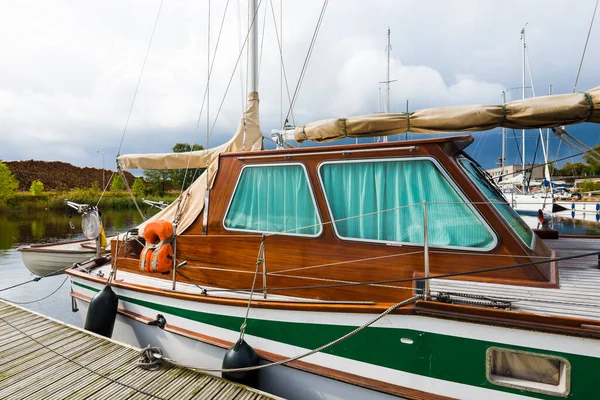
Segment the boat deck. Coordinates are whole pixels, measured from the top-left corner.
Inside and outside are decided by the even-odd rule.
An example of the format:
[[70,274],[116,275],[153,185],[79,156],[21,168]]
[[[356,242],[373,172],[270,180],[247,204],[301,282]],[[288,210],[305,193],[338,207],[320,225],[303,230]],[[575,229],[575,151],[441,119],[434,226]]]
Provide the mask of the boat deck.
[[259,400],[277,398],[259,391],[209,375],[185,368],[164,364],[157,370],[151,371],[137,367],[136,362],[140,354],[140,350],[40,315],[0,300],[0,399],[62,399],[66,398],[87,399],[127,398],[132,399],[150,398],[163,399],[218,399]]
[[[564,316],[600,320],[600,270],[599,259],[597,255],[559,261],[559,288],[543,288],[486,283],[448,279],[431,279],[431,292],[456,292],[489,296],[490,298],[512,300],[512,310],[548,315]],[[600,251],[600,239],[590,239],[562,237],[556,240],[545,240],[546,244],[557,252],[558,257],[564,257]]]

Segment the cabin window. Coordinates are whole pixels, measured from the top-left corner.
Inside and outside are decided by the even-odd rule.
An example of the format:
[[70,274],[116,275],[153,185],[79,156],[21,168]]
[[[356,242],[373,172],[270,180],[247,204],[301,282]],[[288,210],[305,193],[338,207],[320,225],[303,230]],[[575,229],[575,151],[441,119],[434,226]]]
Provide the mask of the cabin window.
[[534,236],[532,231],[519,215],[507,202],[500,192],[486,177],[479,167],[471,161],[461,156],[459,160],[466,172],[496,209],[511,226],[517,234],[529,247],[533,247]]
[[491,383],[501,386],[527,390],[540,393],[563,396],[568,396],[570,385],[570,363],[562,357],[498,348],[490,348],[487,352],[486,372],[487,378]]
[[450,180],[430,158],[367,160],[323,163],[319,168],[319,174],[329,208],[334,220],[334,229],[339,237],[348,239],[389,243],[401,243],[422,245],[424,241],[423,201],[427,201],[428,231],[428,238],[430,246],[453,247],[487,250],[495,246],[496,238],[472,208],[459,193]]
[[304,166],[300,164],[269,164],[271,165],[247,166],[242,169],[223,224],[226,229],[267,233],[281,233],[289,235],[316,236],[321,232],[321,222],[319,218],[313,193],[308,181],[308,176]]

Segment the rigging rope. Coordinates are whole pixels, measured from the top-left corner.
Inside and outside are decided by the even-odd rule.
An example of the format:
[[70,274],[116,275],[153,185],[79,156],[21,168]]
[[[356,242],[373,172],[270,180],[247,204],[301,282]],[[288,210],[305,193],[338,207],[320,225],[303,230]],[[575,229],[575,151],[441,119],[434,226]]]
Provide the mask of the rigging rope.
[[[63,281],[58,287],[58,288],[53,291],[49,294],[39,299],[30,301],[20,302],[3,298],[0,298],[0,299],[11,302],[12,303],[22,305],[35,303],[46,299],[58,292],[67,281],[69,277],[66,277]],[[40,277],[38,280],[41,279]]]
[[259,249],[256,264],[256,268],[253,279],[252,286],[248,300],[246,311],[243,323],[240,327],[240,335],[239,340],[242,341],[244,337],[245,331],[247,325],[247,321],[252,300],[254,292],[256,280],[257,274],[258,276],[260,266],[264,263],[265,236],[263,234],[261,243]]

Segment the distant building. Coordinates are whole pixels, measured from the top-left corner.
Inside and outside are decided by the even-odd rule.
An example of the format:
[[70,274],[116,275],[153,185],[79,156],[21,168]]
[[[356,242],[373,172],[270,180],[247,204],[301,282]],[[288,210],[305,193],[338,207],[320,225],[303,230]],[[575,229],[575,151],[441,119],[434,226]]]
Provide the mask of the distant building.
[[[518,175],[520,175],[523,169],[521,164],[514,164],[512,165],[508,165],[504,167],[504,170],[500,167],[489,169],[487,171],[492,177],[497,184],[502,176],[503,181],[512,179]],[[533,173],[532,180],[544,180],[544,165],[535,165],[533,168]],[[526,174],[529,178],[530,171],[532,167],[532,164],[526,164]]]

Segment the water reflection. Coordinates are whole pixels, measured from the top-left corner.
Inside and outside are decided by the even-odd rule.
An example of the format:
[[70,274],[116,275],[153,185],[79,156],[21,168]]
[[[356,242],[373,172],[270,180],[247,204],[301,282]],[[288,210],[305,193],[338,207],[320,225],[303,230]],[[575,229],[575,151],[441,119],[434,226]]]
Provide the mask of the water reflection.
[[[22,244],[37,243],[47,243],[81,238],[81,216],[76,213],[70,218],[67,212],[43,211],[21,213],[8,213],[0,214],[0,250],[5,250],[17,247]],[[143,220],[137,212],[130,210],[109,210],[102,213],[102,217],[107,235],[118,231],[122,232],[138,224]],[[158,210],[152,209],[146,214],[153,214]],[[70,219],[76,229],[71,229],[69,223]]]
[[[68,212],[37,211],[22,213],[8,213],[0,214],[0,272],[3,276],[0,280],[0,289],[7,288],[13,285],[31,280],[33,276],[22,262],[20,254],[15,249],[23,244],[53,242],[79,239],[83,237],[81,230],[81,217],[75,212],[71,219],[76,229],[70,229]],[[70,293],[70,286],[67,282],[61,287],[67,275],[59,275],[47,278],[8,290],[0,291],[0,298],[20,304],[25,307],[68,323],[78,326],[82,325],[79,315],[71,312]],[[136,211],[128,210],[108,210],[102,214],[107,234],[122,232],[140,223],[142,219]],[[157,213],[156,208],[147,211],[148,216]],[[54,290],[59,290],[54,294],[46,299]]]

